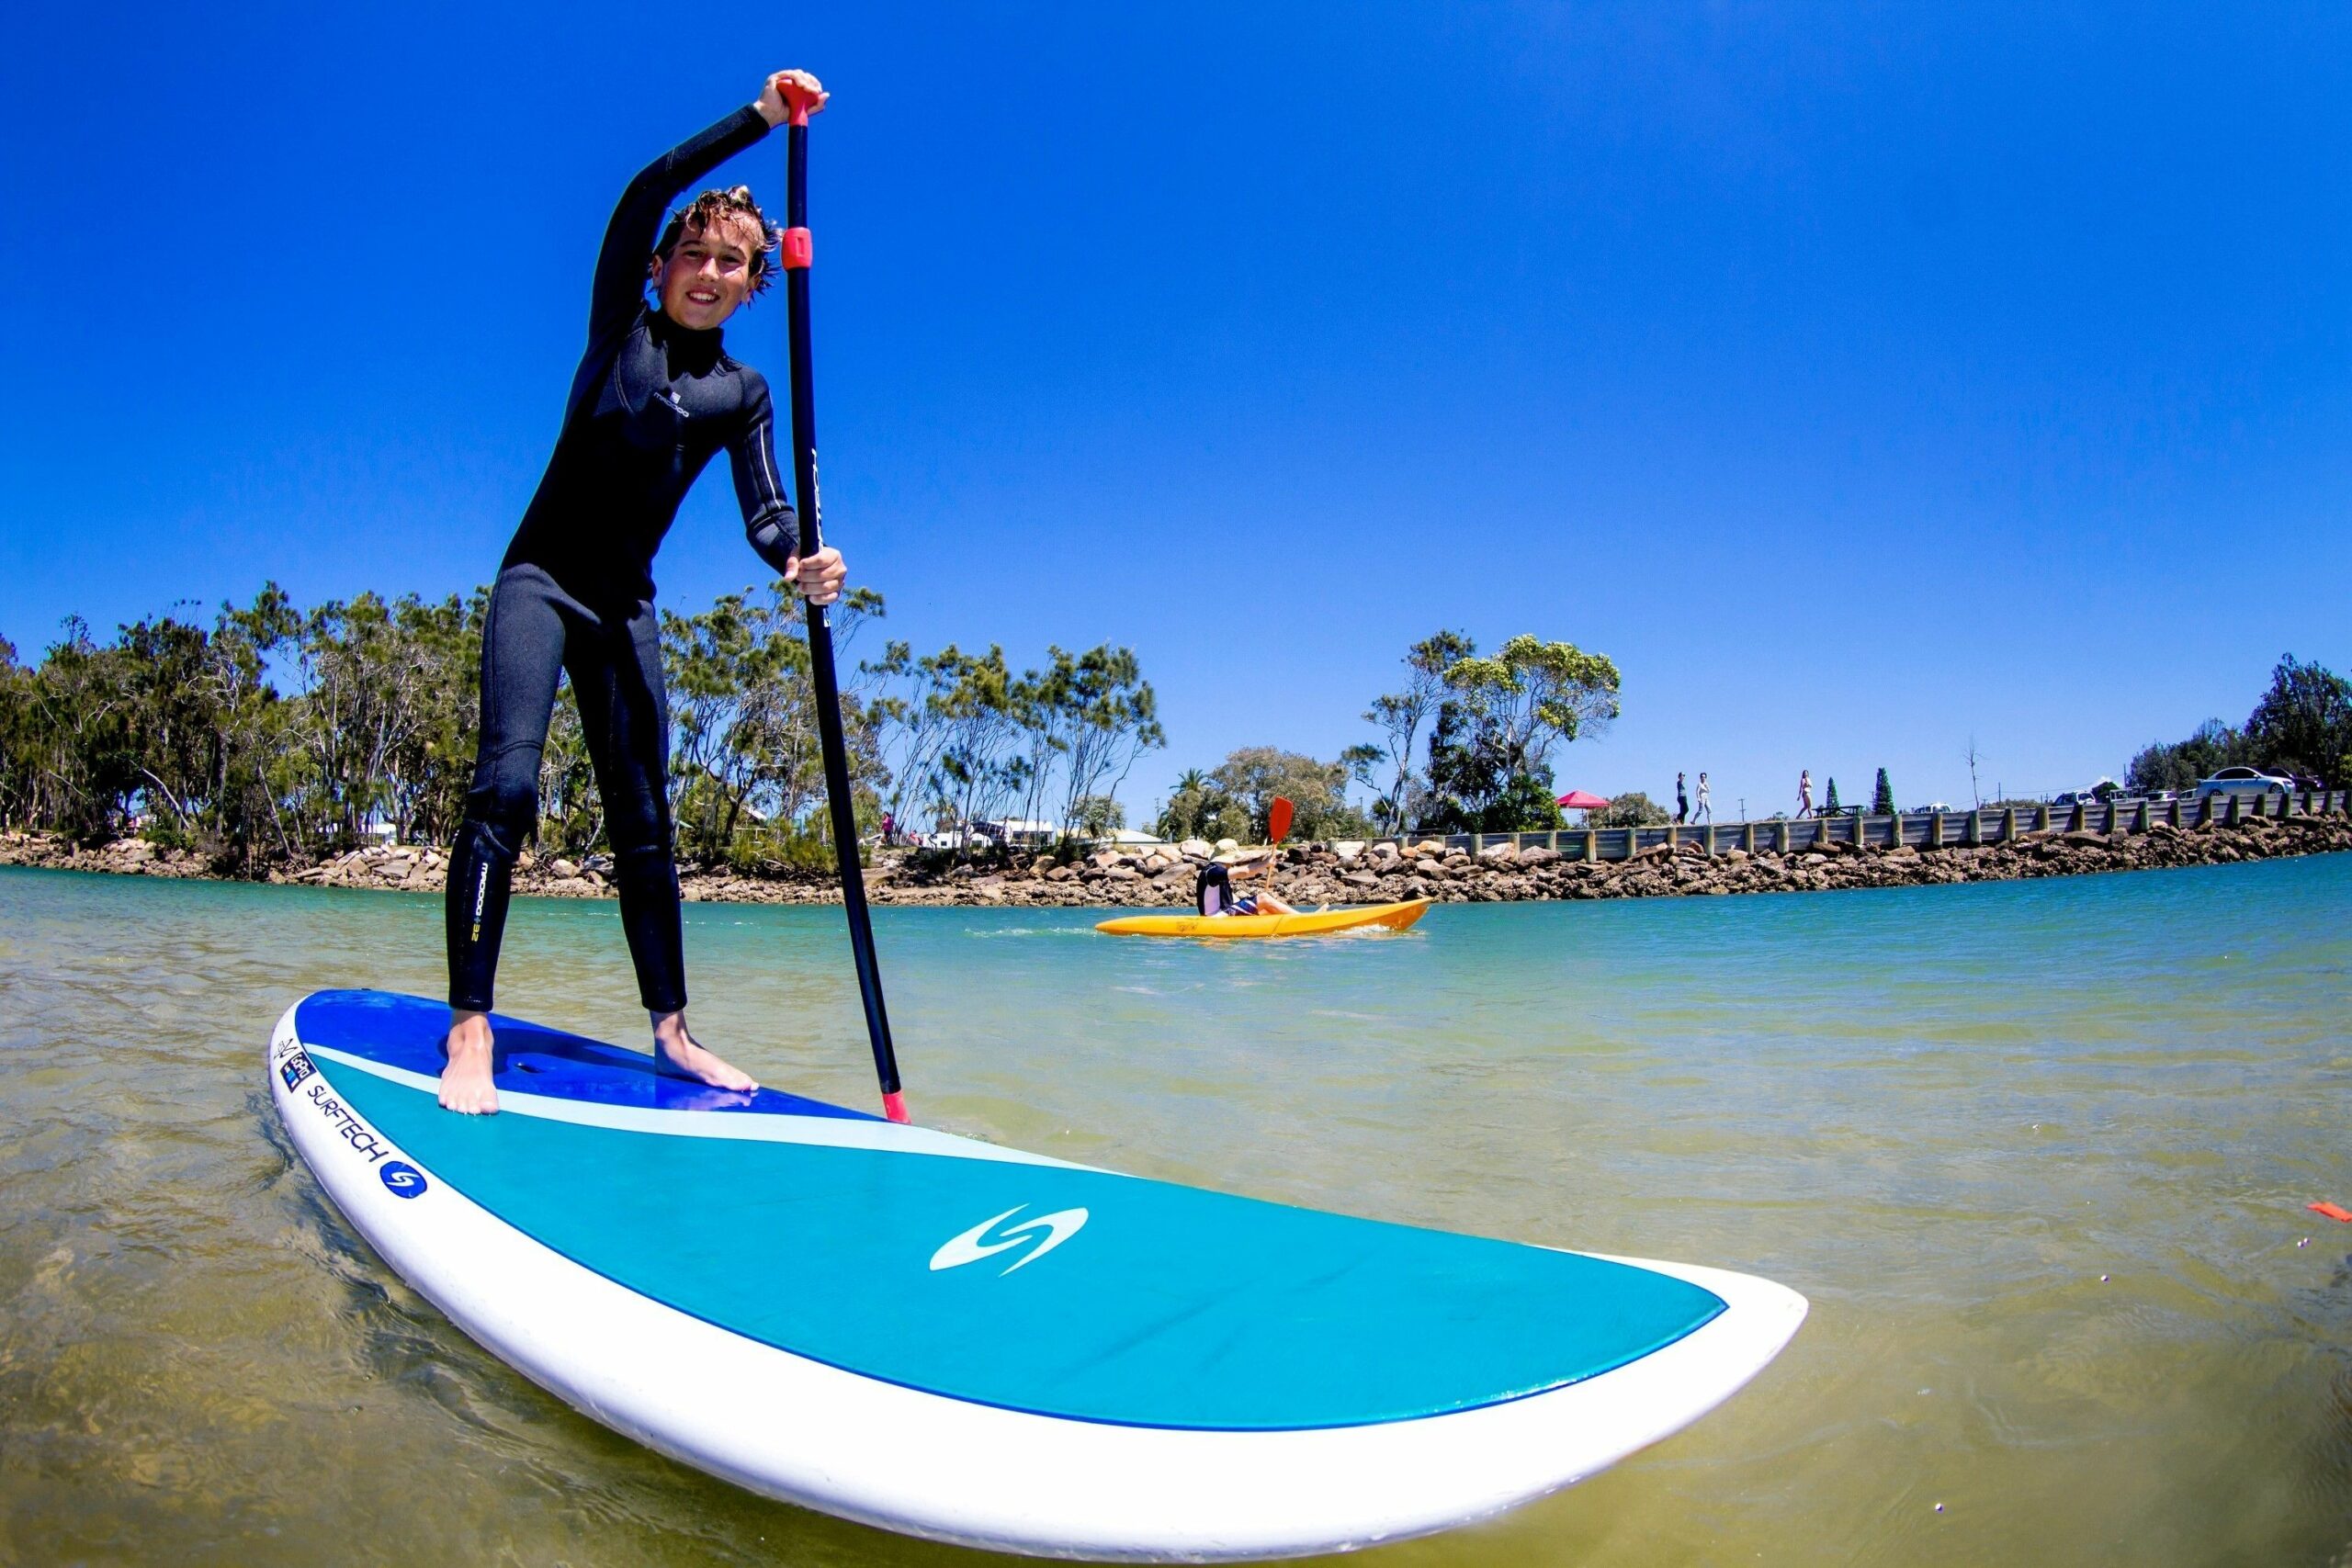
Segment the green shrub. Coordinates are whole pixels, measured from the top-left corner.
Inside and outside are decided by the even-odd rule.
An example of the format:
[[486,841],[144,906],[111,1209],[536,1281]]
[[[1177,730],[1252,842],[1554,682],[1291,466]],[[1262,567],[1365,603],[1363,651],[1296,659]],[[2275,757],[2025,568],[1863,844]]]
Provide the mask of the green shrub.
[[1670,820],[1669,814],[1641,791],[1629,791],[1612,796],[1609,807],[1589,812],[1586,826],[1597,829],[1663,825]]

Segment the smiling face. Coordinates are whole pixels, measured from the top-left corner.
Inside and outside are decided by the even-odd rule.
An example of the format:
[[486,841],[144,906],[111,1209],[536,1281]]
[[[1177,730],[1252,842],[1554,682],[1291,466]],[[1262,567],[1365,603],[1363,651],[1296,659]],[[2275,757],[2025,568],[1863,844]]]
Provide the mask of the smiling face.
[[650,275],[663,314],[678,324],[696,331],[719,327],[750,295],[758,277],[754,264],[765,237],[759,220],[748,213],[726,210],[699,227],[690,221],[683,226],[669,251],[653,258]]

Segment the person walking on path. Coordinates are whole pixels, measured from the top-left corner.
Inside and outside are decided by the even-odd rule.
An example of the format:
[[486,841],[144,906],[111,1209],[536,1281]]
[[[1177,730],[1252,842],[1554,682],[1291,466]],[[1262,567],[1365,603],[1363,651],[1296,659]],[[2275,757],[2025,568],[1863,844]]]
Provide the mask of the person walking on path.
[[1801,770],[1799,791],[1798,816],[1802,818],[1810,818],[1815,814],[1809,770]]
[[754,1080],[695,1043],[686,1028],[682,923],[668,795],[668,714],[650,563],[688,489],[715,456],[729,454],[750,547],[815,605],[837,601],[846,574],[837,550],[799,556],[797,518],[779,477],[771,397],[763,377],[724,352],[719,326],[769,279],[780,237],[744,187],[707,190],[663,221],[671,202],[696,181],[789,118],[787,86],[822,107],[822,87],[804,72],[771,73],[755,99],[648,165],[630,181],[607,227],[593,276],[587,350],[576,372],[553,455],[503,558],[490,598],[481,647],[481,718],[475,764],[447,874],[446,919],[451,1017],[438,1100],[452,1112],[496,1111],[490,1008],[514,865],[537,825],[540,760],[560,676],[569,671],[606,818],[624,931],[662,1070],[728,1090],[750,1091]]
[[1687,821],[1690,810],[1690,804],[1686,788],[1684,773],[1678,772],[1676,788],[1677,807],[1675,822],[1679,825]]
[[1712,812],[1708,774],[1702,771],[1699,775],[1697,787],[1695,820],[1701,820],[1712,824]]

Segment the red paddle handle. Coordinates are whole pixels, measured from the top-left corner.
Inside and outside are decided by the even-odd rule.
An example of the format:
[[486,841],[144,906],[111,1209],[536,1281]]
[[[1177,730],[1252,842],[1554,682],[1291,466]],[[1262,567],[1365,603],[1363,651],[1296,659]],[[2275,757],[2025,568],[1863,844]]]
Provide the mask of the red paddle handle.
[[806,128],[811,114],[820,109],[825,100],[825,94],[811,91],[797,82],[787,80],[779,86],[778,92],[788,111],[790,125]]

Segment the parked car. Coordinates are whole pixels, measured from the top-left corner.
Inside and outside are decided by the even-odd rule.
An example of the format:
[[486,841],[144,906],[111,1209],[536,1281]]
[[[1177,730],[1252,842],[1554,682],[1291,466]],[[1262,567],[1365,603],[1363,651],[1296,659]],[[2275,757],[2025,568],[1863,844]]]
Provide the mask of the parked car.
[[2235,766],[2220,770],[2213,775],[2199,781],[2196,793],[2199,797],[2227,794],[2259,795],[2291,793],[2291,782],[2284,777],[2266,773],[2251,766]]

